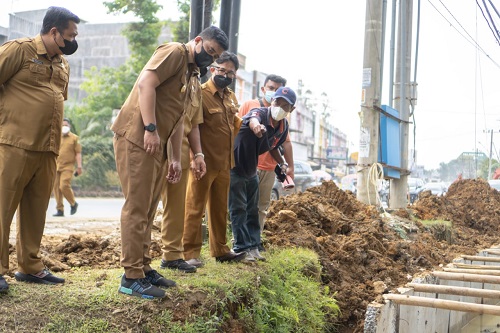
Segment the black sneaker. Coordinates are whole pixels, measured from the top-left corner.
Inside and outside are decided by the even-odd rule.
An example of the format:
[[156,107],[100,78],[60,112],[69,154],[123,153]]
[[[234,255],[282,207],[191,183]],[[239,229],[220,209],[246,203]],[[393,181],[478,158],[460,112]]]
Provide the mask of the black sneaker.
[[64,212],[61,210],[56,210],[58,211],[54,214],[52,215],[55,217],[62,217],[64,216]]
[[150,270],[152,271],[145,272],[145,279],[150,283],[155,286],[168,288],[176,286],[176,285],[175,281],[169,280],[164,277],[155,270]]
[[9,287],[9,286],[5,279],[1,274],[0,276],[0,293],[4,293],[8,291]]
[[27,274],[19,272],[16,272],[14,276],[17,281],[34,283],[43,284],[56,284],[63,283],[66,281],[62,278],[60,278],[52,274],[48,269],[45,269],[35,274]]
[[245,251],[237,253],[232,251],[230,251],[224,255],[216,257],[216,262],[220,262],[221,263],[225,262],[229,263],[242,261],[247,255],[247,253]]
[[118,291],[121,293],[146,299],[162,298],[166,296],[165,291],[151,284],[146,278],[134,279],[127,279],[124,273],[121,280],[121,284]]
[[197,268],[195,266],[188,264],[185,260],[181,259],[166,261],[162,259],[160,267],[164,269],[168,268],[169,269],[179,270],[188,273],[192,273],[196,272]]
[[77,212],[78,204],[76,201],[75,203],[72,207],[71,205],[71,209],[70,214],[73,215]]

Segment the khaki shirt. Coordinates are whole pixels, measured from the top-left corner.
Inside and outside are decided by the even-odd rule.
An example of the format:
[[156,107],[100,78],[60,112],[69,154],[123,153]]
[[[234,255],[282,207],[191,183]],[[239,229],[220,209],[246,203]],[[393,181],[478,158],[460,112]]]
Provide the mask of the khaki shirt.
[[73,170],[76,162],[76,155],[81,152],[81,146],[79,142],[79,137],[73,133],[70,132],[66,135],[62,135],[60,148],[59,155],[57,159],[57,171],[69,170]]
[[[186,108],[184,118],[184,135],[182,141],[181,161],[181,165],[182,169],[187,169],[190,165],[190,145],[187,137],[191,131],[194,126],[203,123],[203,112],[200,101],[201,99],[201,85],[198,79],[196,82],[193,82],[193,91],[196,98],[192,99],[197,102],[194,107],[193,103],[189,103]],[[170,139],[168,142],[168,159],[171,160],[171,155],[172,149]]]
[[207,170],[228,170],[234,167],[233,145],[235,136],[234,131],[235,116],[238,111],[238,102],[234,93],[231,89],[225,88],[223,92],[223,98],[221,98],[213,81],[210,79],[202,85],[202,101],[204,122],[200,126],[200,136],[202,148],[202,152],[204,153]]
[[41,36],[37,35],[33,38],[23,38],[6,42],[0,48],[0,143],[5,144],[32,151],[51,151],[58,154],[60,145],[64,103],[67,98],[67,93],[69,77],[69,66],[66,59],[58,55],[49,60]]
[[[199,84],[196,65],[191,50],[192,46],[174,42],[160,45],[142,70],[154,70],[158,76],[160,84],[156,89],[155,113],[157,130],[160,137],[160,151],[155,154],[155,158],[162,162],[167,159],[166,144],[174,130],[180,123],[188,103],[197,108],[201,103],[196,94],[195,86]],[[116,134],[124,137],[129,141],[144,149],[144,125],[139,105],[139,91],[137,80],[132,90],[111,128]]]

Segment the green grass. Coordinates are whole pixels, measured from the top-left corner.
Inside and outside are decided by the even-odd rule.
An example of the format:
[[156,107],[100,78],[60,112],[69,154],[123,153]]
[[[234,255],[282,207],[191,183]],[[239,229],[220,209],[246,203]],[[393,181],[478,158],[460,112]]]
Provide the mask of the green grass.
[[[220,264],[207,257],[208,250],[204,248],[202,255],[206,265],[193,275],[169,270],[158,270],[165,276],[176,281],[179,286],[167,290],[167,297],[161,300],[146,300],[117,293],[122,269],[100,269],[80,268],[58,274],[67,281],[64,285],[52,286],[18,283],[13,279],[9,279],[10,293],[0,296],[0,332],[108,332],[308,332],[329,332],[327,318],[338,314],[338,307],[328,291],[321,286],[319,278],[321,271],[317,256],[313,251],[298,249],[271,250],[266,252],[267,262],[250,265],[241,263],[235,264]],[[155,260],[152,267],[159,267],[159,260]]]

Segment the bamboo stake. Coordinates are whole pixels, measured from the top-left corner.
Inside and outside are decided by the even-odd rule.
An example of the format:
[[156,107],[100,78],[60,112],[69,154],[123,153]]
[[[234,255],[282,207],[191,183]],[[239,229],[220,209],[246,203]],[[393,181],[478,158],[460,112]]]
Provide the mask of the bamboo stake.
[[484,275],[473,274],[461,273],[451,273],[439,271],[435,271],[431,274],[441,279],[448,280],[463,281],[474,282],[489,283],[496,284],[500,284],[500,276]]
[[493,270],[475,269],[455,268],[446,268],[446,267],[442,269],[446,272],[461,273],[478,274],[487,275],[500,276],[500,270]]
[[432,284],[428,284],[408,283],[407,286],[412,288],[418,292],[426,292],[442,294],[446,294],[484,298],[500,299],[500,291],[496,290],[482,289],[469,288],[465,287],[451,286],[438,285]]
[[459,268],[463,268],[478,269],[496,270],[500,270],[500,266],[490,265],[476,265],[457,263],[451,263],[455,266]]
[[498,316],[500,316],[500,306],[479,304],[471,303],[467,303],[456,301],[437,299],[415,296],[396,294],[383,294],[384,299],[395,302],[395,303],[413,306],[418,306],[451,310],[466,312],[472,312],[482,314],[488,314]]
[[500,249],[489,249],[482,251],[485,252],[489,254],[498,255],[500,255]]
[[466,260],[476,261],[493,262],[500,262],[500,257],[495,257],[479,256],[461,255],[462,258]]

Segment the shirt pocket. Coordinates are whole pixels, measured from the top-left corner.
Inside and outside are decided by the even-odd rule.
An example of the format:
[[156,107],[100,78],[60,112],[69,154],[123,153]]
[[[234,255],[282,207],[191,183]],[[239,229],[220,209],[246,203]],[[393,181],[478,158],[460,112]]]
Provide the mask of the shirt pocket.
[[61,93],[65,91],[67,87],[69,79],[69,75],[62,70],[59,70],[54,72],[53,77],[53,82],[58,92],[62,92]]
[[29,68],[31,81],[34,85],[39,86],[47,85],[49,82],[49,76],[47,73],[48,69],[46,66],[38,64],[30,64]]

